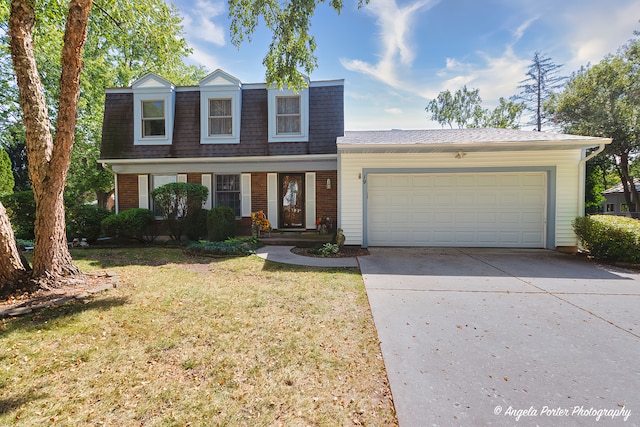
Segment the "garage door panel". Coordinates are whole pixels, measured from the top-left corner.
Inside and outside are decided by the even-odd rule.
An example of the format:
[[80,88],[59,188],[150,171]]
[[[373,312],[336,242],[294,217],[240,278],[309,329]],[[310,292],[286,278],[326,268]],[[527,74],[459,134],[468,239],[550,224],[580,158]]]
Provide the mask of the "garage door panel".
[[511,247],[544,247],[545,235],[546,173],[523,173],[412,174],[368,175],[367,200],[367,244],[374,246],[486,246]]

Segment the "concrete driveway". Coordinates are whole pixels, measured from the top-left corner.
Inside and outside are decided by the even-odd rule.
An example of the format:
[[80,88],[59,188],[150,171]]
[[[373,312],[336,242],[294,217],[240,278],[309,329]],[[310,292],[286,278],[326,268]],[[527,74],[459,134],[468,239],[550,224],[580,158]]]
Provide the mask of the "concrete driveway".
[[415,249],[370,248],[371,255],[358,258],[379,336],[399,421],[401,427],[440,425],[526,425],[640,425],[640,275],[607,267],[600,267],[584,259],[547,250],[463,249],[424,248]]

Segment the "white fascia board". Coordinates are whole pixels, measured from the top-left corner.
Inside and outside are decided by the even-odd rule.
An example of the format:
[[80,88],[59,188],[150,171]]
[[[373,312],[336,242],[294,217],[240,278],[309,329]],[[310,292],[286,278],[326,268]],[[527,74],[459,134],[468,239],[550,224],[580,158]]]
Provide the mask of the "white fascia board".
[[325,155],[273,156],[220,158],[187,158],[175,159],[171,158],[153,159],[102,159],[98,161],[104,165],[108,163],[115,174],[161,173],[198,173],[238,173],[261,172],[297,172],[327,170],[335,171],[337,167],[337,154]]
[[611,143],[611,139],[602,138],[598,140],[591,139],[567,141],[520,142],[473,143],[453,143],[417,144],[337,144],[338,152],[370,153],[381,152],[455,152],[459,151],[476,152],[513,151],[562,150],[592,148]]

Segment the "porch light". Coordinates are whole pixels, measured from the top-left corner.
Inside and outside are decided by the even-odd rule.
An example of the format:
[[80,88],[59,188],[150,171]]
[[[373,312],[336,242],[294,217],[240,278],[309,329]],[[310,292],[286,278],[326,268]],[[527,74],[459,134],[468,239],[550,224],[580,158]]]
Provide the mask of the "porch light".
[[329,177],[326,181],[326,189],[330,189],[332,188],[331,184],[331,180]]

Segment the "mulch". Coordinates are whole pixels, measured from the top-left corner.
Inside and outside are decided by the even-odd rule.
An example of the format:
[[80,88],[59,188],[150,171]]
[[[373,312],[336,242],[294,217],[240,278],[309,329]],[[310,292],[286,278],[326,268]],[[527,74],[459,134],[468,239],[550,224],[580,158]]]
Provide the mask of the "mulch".
[[[370,255],[367,249],[355,246],[345,246],[336,254],[331,254],[325,257],[328,258],[337,258],[354,257]],[[314,249],[306,248],[295,247],[290,251],[298,255],[313,257],[324,258],[325,256],[315,253],[314,254]]]
[[84,300],[95,294],[117,287],[119,279],[117,275],[107,272],[90,274],[83,274],[62,279],[52,284],[42,286],[29,281],[22,283],[15,293],[0,296],[0,318],[20,316],[43,308],[55,305],[60,305],[73,300]]

